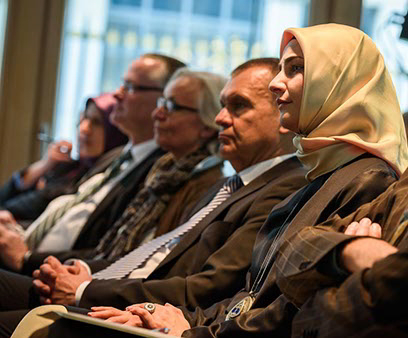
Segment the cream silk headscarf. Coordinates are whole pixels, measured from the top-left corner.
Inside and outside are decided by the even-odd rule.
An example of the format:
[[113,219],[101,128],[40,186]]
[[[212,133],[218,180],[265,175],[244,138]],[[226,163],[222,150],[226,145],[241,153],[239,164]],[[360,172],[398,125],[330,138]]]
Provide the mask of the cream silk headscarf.
[[300,135],[294,137],[294,143],[298,150],[296,155],[310,170],[307,175],[309,182],[323,174],[333,170],[366,152],[371,153],[389,163],[399,175],[408,167],[408,153],[403,121],[397,97],[390,75],[385,67],[383,58],[370,38],[360,30],[348,26],[336,24],[326,24],[311,27],[285,30],[281,44],[281,55],[286,45],[295,36],[303,52],[305,61],[303,98],[301,104],[299,122]]

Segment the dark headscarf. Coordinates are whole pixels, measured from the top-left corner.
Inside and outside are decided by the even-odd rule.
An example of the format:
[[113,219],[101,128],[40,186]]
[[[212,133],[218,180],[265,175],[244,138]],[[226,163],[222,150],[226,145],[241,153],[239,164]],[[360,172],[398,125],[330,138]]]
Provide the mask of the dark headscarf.
[[103,120],[104,130],[104,134],[105,146],[103,152],[104,153],[114,148],[124,144],[128,142],[128,137],[121,132],[118,128],[111,123],[109,117],[113,110],[113,109],[117,102],[113,95],[110,93],[106,93],[94,98],[89,98],[86,103],[85,109],[87,109],[90,103],[93,102],[101,113]]

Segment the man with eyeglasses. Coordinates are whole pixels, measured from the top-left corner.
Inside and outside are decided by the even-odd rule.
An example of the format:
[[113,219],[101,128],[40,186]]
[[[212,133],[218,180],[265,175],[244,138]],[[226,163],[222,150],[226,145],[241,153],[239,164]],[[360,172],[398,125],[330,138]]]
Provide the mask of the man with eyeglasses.
[[[140,247],[102,271],[95,261],[90,263],[92,271],[101,271],[92,278],[86,276],[82,268],[76,273],[60,274],[52,283],[54,267],[59,269],[52,258],[35,273],[34,288],[42,297],[42,303],[73,304],[71,295],[75,293],[75,301],[80,307],[87,308],[98,305],[114,306],[121,309],[133,303],[147,301],[163,303],[167,302],[192,308],[198,305],[206,308],[218,300],[231,296],[245,285],[245,275],[251,261],[252,249],[258,231],[272,208],[299,187],[305,184],[305,170],[293,153],[292,134],[279,125],[279,112],[268,85],[278,70],[278,60],[273,58],[262,58],[248,61],[233,71],[231,78],[221,91],[221,110],[214,121],[221,127],[218,137],[221,143],[220,154],[229,160],[238,174],[231,177],[236,183],[229,196],[207,214],[201,213],[224,193],[222,184],[213,187],[197,206],[195,213],[181,228],[194,219],[199,219],[198,223],[184,235],[179,236],[178,240],[160,248],[141,265],[128,263],[127,258],[131,256],[138,257],[144,246]],[[176,94],[166,87],[162,98],[157,99],[158,108],[153,115],[158,119],[165,119],[181,108],[187,111],[179,113],[187,114],[191,106],[185,105]],[[55,331],[57,336],[100,336],[89,332],[90,327],[76,326],[79,332],[71,331],[76,324],[68,323],[69,328]],[[27,311],[14,306],[17,311],[0,312],[0,326],[18,318]],[[127,267],[131,269],[118,277],[108,276],[108,270],[115,273]],[[144,278],[141,270],[150,270]],[[69,279],[72,283],[66,286]],[[146,251],[150,244],[146,243]]]
[[157,54],[145,54],[133,61],[125,75],[123,84],[117,90],[114,95],[118,102],[113,112],[110,116],[112,122],[129,137],[129,142],[122,151],[122,155],[103,173],[93,176],[81,185],[76,195],[66,195],[54,200],[44,212],[26,231],[25,241],[15,232],[0,224],[0,256],[3,266],[13,271],[30,275],[34,269],[41,265],[44,259],[52,252],[66,251],[71,256],[75,253],[87,248],[95,247],[109,228],[122,214],[124,210],[143,183],[147,174],[157,159],[164,153],[157,145],[153,139],[153,123],[150,115],[156,106],[156,101],[162,94],[165,85],[175,70],[185,65],[181,62],[169,57]]

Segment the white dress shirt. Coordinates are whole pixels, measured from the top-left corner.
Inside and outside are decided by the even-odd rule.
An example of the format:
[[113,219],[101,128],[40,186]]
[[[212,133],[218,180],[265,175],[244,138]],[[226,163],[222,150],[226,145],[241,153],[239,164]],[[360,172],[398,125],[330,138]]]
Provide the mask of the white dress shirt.
[[[126,162],[121,166],[121,172],[106,183],[95,193],[82,202],[69,209],[58,221],[47,234],[36,249],[37,252],[56,251],[63,251],[71,249],[83,227],[90,216],[111,190],[139,164],[147,158],[157,147],[157,145],[154,140],[150,140],[136,145],[127,144],[123,150],[124,153],[130,149],[132,156],[132,161]],[[75,195],[64,195],[53,200],[42,214],[26,231],[26,237],[30,234],[47,215],[55,209],[66,203],[75,197]],[[88,187],[103,179],[105,173],[101,173],[93,176],[83,183],[77,190],[82,191]]]

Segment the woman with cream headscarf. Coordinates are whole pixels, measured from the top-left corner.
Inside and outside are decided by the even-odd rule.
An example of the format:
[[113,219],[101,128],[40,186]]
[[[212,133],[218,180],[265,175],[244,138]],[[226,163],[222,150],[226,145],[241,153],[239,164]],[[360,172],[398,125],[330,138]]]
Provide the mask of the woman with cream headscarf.
[[[310,181],[323,174],[331,171],[365,153],[369,153],[384,160],[399,174],[407,167],[408,161],[406,139],[401,113],[394,87],[381,55],[370,38],[359,30],[346,26],[334,24],[329,24],[300,29],[289,29],[284,32],[281,46],[282,70],[270,84],[270,89],[278,95],[277,101],[282,115],[281,123],[298,134],[293,140],[298,150],[297,155],[310,170],[308,176]],[[290,102],[293,79],[301,72],[304,85],[300,93],[301,101]],[[304,67],[296,74],[290,74],[290,67]],[[291,124],[291,120],[296,120],[296,125]],[[294,110],[294,103],[298,104]]]
[[[144,309],[144,304],[137,304],[129,307],[124,311],[115,310],[112,320],[149,328],[169,327],[171,335],[187,337],[263,337],[269,335],[285,337],[291,336],[291,321],[297,310],[281,293],[276,283],[276,273],[285,267],[286,260],[281,248],[290,250],[288,240],[306,225],[311,226],[324,221],[335,214],[346,215],[352,212],[362,204],[373,199],[387,188],[408,165],[408,154],[403,124],[395,92],[381,55],[368,36],[356,29],[334,24],[286,30],[282,39],[281,50],[280,72],[270,84],[270,88],[276,95],[281,115],[281,125],[297,133],[294,142],[298,150],[297,155],[309,170],[307,176],[310,183],[274,208],[259,233],[253,250],[252,263],[246,281],[242,281],[243,289],[231,299],[227,299],[205,310],[198,308],[193,312],[181,307],[182,311],[168,304],[164,306],[156,304],[150,313]],[[294,270],[308,268],[311,262],[302,260],[303,256],[298,255],[300,262],[289,267]],[[306,248],[318,255],[318,247]],[[318,275],[327,278],[323,274],[332,271],[319,271]]]

